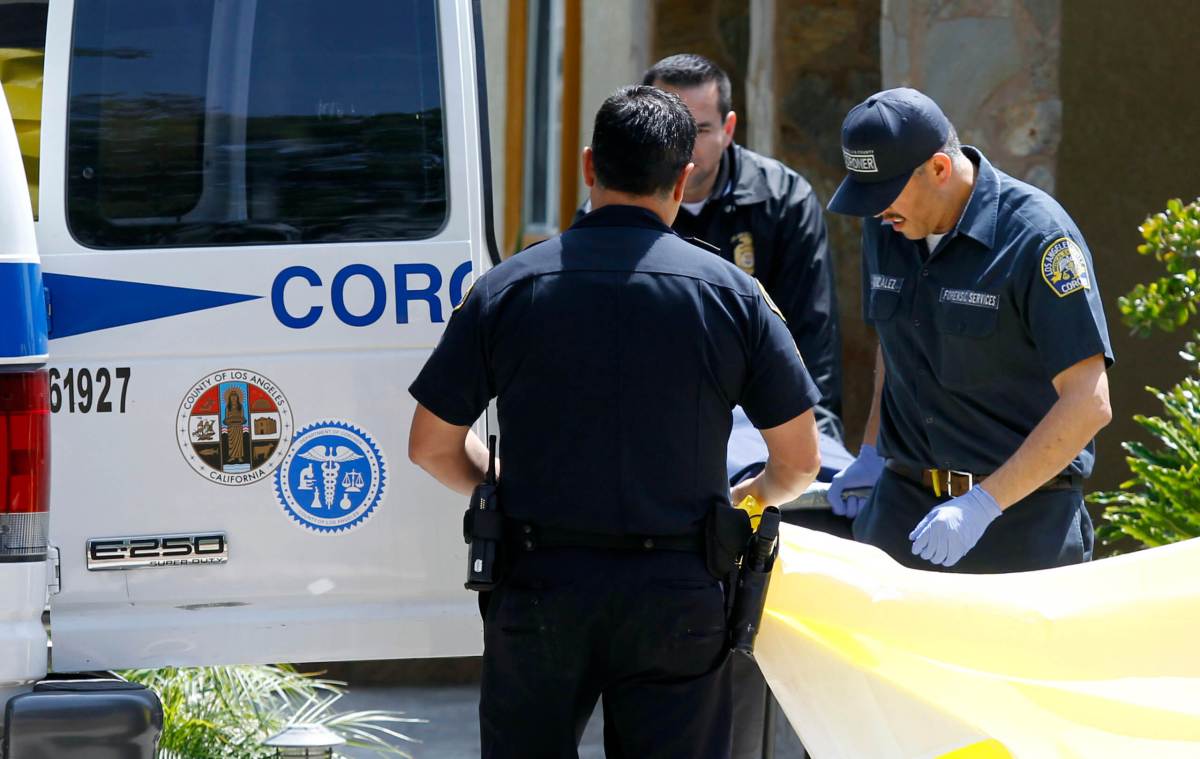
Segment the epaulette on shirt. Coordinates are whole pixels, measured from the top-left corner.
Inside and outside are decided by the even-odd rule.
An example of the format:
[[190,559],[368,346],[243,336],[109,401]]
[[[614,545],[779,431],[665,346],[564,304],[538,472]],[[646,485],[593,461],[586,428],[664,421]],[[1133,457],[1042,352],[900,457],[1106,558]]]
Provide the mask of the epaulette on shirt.
[[685,237],[684,240],[692,244],[709,252],[720,254],[720,248],[697,237]]

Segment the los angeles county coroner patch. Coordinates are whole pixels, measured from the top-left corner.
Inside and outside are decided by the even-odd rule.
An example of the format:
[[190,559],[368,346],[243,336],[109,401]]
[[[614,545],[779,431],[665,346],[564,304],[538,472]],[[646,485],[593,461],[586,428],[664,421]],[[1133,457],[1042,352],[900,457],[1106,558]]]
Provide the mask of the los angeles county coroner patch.
[[1078,244],[1064,236],[1052,242],[1044,251],[1041,263],[1042,276],[1047,285],[1061,298],[1078,291],[1090,289],[1090,278],[1085,257]]
[[330,419],[309,424],[298,432],[276,475],[276,495],[286,513],[302,526],[318,532],[333,533],[351,529],[366,520],[384,498],[386,486],[386,463],[382,452],[365,430],[345,421]]
[[244,369],[224,369],[205,376],[192,385],[181,403],[177,416],[176,431],[178,444],[185,459],[194,471],[212,483],[233,486],[253,484],[267,478],[279,465],[287,451],[292,435],[292,413],[287,399],[275,383],[258,373]]

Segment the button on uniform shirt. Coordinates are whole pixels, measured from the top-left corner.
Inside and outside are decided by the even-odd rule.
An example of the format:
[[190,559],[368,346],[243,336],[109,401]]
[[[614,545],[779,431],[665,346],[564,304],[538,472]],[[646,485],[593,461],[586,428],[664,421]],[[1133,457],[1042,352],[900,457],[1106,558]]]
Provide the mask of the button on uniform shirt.
[[[958,225],[929,252],[925,240],[910,241],[876,218],[864,220],[864,312],[878,332],[885,365],[880,437],[881,454],[917,468],[950,468],[986,475],[996,470],[1013,454],[1058,399],[1051,381],[1057,374],[1088,357],[1103,353],[1108,366],[1114,361],[1091,256],[1079,230],[1063,209],[1050,196],[995,169],[977,149],[963,148],[976,167],[975,187]],[[1065,471],[1089,476],[1095,459],[1092,440]]]
[[740,403],[757,428],[770,428],[790,420],[812,407],[820,398],[787,328],[755,280],[724,260],[680,238],[653,213],[636,207],[606,206],[587,215],[563,234],[525,250],[480,277],[451,318],[441,341],[409,390],[415,399],[448,424],[471,425],[496,396],[502,466],[498,493],[506,515],[546,526],[605,534],[676,535],[697,531],[711,505],[729,502],[725,463],[733,406]]

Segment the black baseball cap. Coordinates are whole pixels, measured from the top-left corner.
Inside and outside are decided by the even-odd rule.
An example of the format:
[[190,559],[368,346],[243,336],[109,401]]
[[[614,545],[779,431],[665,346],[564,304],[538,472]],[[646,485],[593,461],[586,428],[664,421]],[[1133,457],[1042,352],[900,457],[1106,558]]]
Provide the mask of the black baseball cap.
[[850,110],[843,123],[841,138],[844,160],[848,173],[828,204],[829,211],[852,216],[874,216],[885,210],[900,194],[913,171],[943,147],[951,131],[950,122],[936,103],[923,93],[911,88],[895,88],[876,93]]

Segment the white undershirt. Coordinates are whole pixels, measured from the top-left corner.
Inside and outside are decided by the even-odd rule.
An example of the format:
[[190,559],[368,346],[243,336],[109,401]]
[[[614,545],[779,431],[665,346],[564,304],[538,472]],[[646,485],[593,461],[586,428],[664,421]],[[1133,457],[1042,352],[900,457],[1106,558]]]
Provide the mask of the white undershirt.
[[[711,196],[700,201],[694,202],[681,202],[681,208],[689,213],[693,216],[698,216],[706,204],[715,196]],[[734,185],[731,179],[722,191],[721,196],[728,194]]]
[[926,241],[930,255],[935,250],[937,246],[947,233],[935,234],[926,235]]

